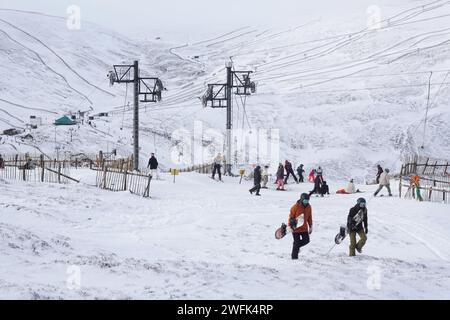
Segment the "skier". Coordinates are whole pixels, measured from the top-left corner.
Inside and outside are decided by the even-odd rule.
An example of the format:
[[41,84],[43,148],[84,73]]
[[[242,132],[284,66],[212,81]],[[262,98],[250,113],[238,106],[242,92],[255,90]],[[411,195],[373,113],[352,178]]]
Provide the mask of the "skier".
[[302,193],[300,199],[291,207],[289,216],[288,225],[292,232],[294,241],[291,256],[293,260],[298,259],[298,255],[300,251],[300,248],[308,244],[310,240],[309,236],[312,232],[313,221],[312,220],[312,209],[309,203],[309,195],[306,193]]
[[268,168],[270,167],[267,165],[265,165],[261,175],[262,177],[262,187],[260,188],[267,189],[268,189],[267,185],[269,177]]
[[300,164],[297,169],[297,171],[299,178],[298,177],[299,181],[299,182],[303,183],[304,181],[303,173],[306,171],[303,169],[303,164]]
[[374,195],[375,197],[380,192],[383,187],[386,187],[389,193],[389,196],[393,196],[392,195],[390,187],[390,180],[389,169],[385,169],[383,173],[381,173],[379,180],[379,186]]
[[256,190],[256,196],[260,196],[261,182],[261,168],[258,164],[254,170],[254,187],[249,190],[250,194],[253,194]]
[[324,194],[329,194],[327,195],[331,194],[329,192],[329,187],[326,182],[327,181],[323,181],[322,183],[321,190],[321,196],[323,197]]
[[[359,198],[356,205],[350,209],[349,214],[347,220],[347,227],[350,237],[349,256],[355,256],[355,249],[360,253],[362,253],[362,249],[365,244],[367,240],[368,226],[368,221],[366,204],[366,200],[363,198]],[[356,234],[359,234],[360,240],[356,243]]]
[[154,153],[151,153],[151,157],[149,159],[147,168],[149,168],[151,173],[151,176],[154,177],[157,175],[158,162],[156,158]]
[[315,169],[312,169],[308,177],[308,181],[310,182],[314,182],[315,180]]
[[284,191],[285,191],[284,186],[284,168],[282,164],[283,163],[280,163],[278,168],[276,176],[277,176],[277,180],[276,181],[277,185],[277,189],[275,190]]
[[1,154],[0,157],[0,169],[3,169],[5,167],[5,163],[3,158]]
[[217,153],[219,154],[214,158],[213,168],[212,179],[215,179],[215,175],[217,171],[218,173],[220,182],[221,180],[221,165],[223,161],[223,159],[221,153]]
[[314,193],[319,194],[323,197],[322,191],[322,187],[323,181],[321,176],[319,175],[318,174],[315,178],[314,183],[314,188],[311,192],[310,190],[309,196],[310,196]]
[[298,180],[293,170],[292,165],[287,159],[285,162],[285,164],[286,176],[284,182],[286,185],[287,183],[287,181],[290,175],[292,175],[296,183],[298,184]]
[[383,169],[378,163],[377,167],[378,171],[376,177],[376,181],[377,185],[379,183],[380,177],[383,172]]

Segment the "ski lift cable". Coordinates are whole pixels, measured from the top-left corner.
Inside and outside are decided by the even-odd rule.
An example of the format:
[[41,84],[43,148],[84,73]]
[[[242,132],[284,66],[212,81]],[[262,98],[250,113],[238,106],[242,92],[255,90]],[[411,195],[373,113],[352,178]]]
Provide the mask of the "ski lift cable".
[[440,85],[439,89],[438,89],[432,102],[430,103],[432,104],[427,105],[426,113],[425,115],[420,121],[414,129],[414,132],[417,132],[418,129],[423,122],[424,124],[424,131],[422,147],[424,144],[426,129],[426,125],[428,114],[428,110],[434,106],[439,95],[441,91],[441,90],[445,84],[450,84],[445,82],[446,81],[448,76],[450,73],[450,71],[448,71]]

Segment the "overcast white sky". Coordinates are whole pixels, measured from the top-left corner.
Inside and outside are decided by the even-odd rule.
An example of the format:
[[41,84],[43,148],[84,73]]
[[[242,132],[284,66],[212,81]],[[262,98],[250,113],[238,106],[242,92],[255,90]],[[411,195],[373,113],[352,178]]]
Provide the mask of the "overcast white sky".
[[365,22],[367,8],[371,5],[379,5],[382,9],[387,3],[390,7],[411,2],[411,0],[226,0],[220,1],[212,0],[51,0],[0,0],[0,8],[8,8],[35,11],[61,16],[67,16],[66,9],[71,5],[78,5],[81,9],[81,17],[133,37],[155,36],[155,32],[176,33],[187,36],[197,33],[214,33],[226,31],[245,26],[265,26],[269,25],[275,27],[296,26],[313,19],[321,17],[325,19],[332,16],[342,16],[350,13],[361,17],[361,25]]

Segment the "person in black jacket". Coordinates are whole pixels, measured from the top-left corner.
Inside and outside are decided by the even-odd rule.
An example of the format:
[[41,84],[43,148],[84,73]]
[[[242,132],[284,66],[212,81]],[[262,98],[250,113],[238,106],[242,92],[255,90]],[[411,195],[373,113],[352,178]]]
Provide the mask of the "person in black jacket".
[[322,183],[321,190],[321,196],[323,197],[324,194],[329,194],[327,195],[331,194],[329,192],[329,187],[326,182],[327,181],[323,181]]
[[286,176],[284,182],[286,185],[287,183],[287,181],[290,175],[292,175],[294,179],[297,184],[299,183],[297,178],[293,170],[292,165],[287,159],[285,162],[285,164]]
[[254,187],[249,190],[249,191],[252,195],[256,190],[256,196],[260,196],[261,182],[261,167],[258,165],[254,170]]
[[376,177],[376,182],[378,185],[380,177],[380,176],[383,172],[384,171],[382,167],[378,164],[377,167],[378,171]]
[[156,175],[158,166],[158,162],[154,154],[155,153],[151,153],[151,156],[148,162],[148,164],[147,168],[149,168],[153,177]]
[[[359,198],[356,205],[350,209],[349,214],[347,220],[347,227],[350,239],[349,256],[355,256],[355,248],[360,254],[367,240],[368,226],[368,222],[366,202],[365,198]],[[360,240],[356,243],[356,234],[359,234]]]
[[309,196],[310,196],[315,193],[320,195],[323,196],[322,191],[322,184],[323,182],[322,177],[321,175],[317,175],[314,180],[314,188],[311,192],[310,190]]
[[304,181],[303,173],[306,171],[303,169],[303,164],[300,164],[297,169],[298,176],[299,176],[298,178],[300,183],[303,183]]

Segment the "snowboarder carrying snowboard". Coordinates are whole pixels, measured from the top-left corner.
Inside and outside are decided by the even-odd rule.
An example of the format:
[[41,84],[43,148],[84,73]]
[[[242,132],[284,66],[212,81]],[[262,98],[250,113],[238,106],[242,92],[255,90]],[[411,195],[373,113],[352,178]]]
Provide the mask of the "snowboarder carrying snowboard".
[[292,251],[292,259],[298,259],[300,248],[308,244],[310,240],[309,236],[312,232],[312,227],[313,223],[312,218],[312,209],[309,203],[309,195],[306,193],[302,193],[300,199],[291,207],[288,222],[288,226],[292,232],[294,241]]
[[[349,256],[355,256],[355,248],[360,254],[367,240],[368,226],[367,210],[366,205],[366,200],[363,198],[359,198],[356,205],[350,209],[347,220],[347,229],[350,237]],[[356,243],[356,234],[359,234],[360,240]]]

